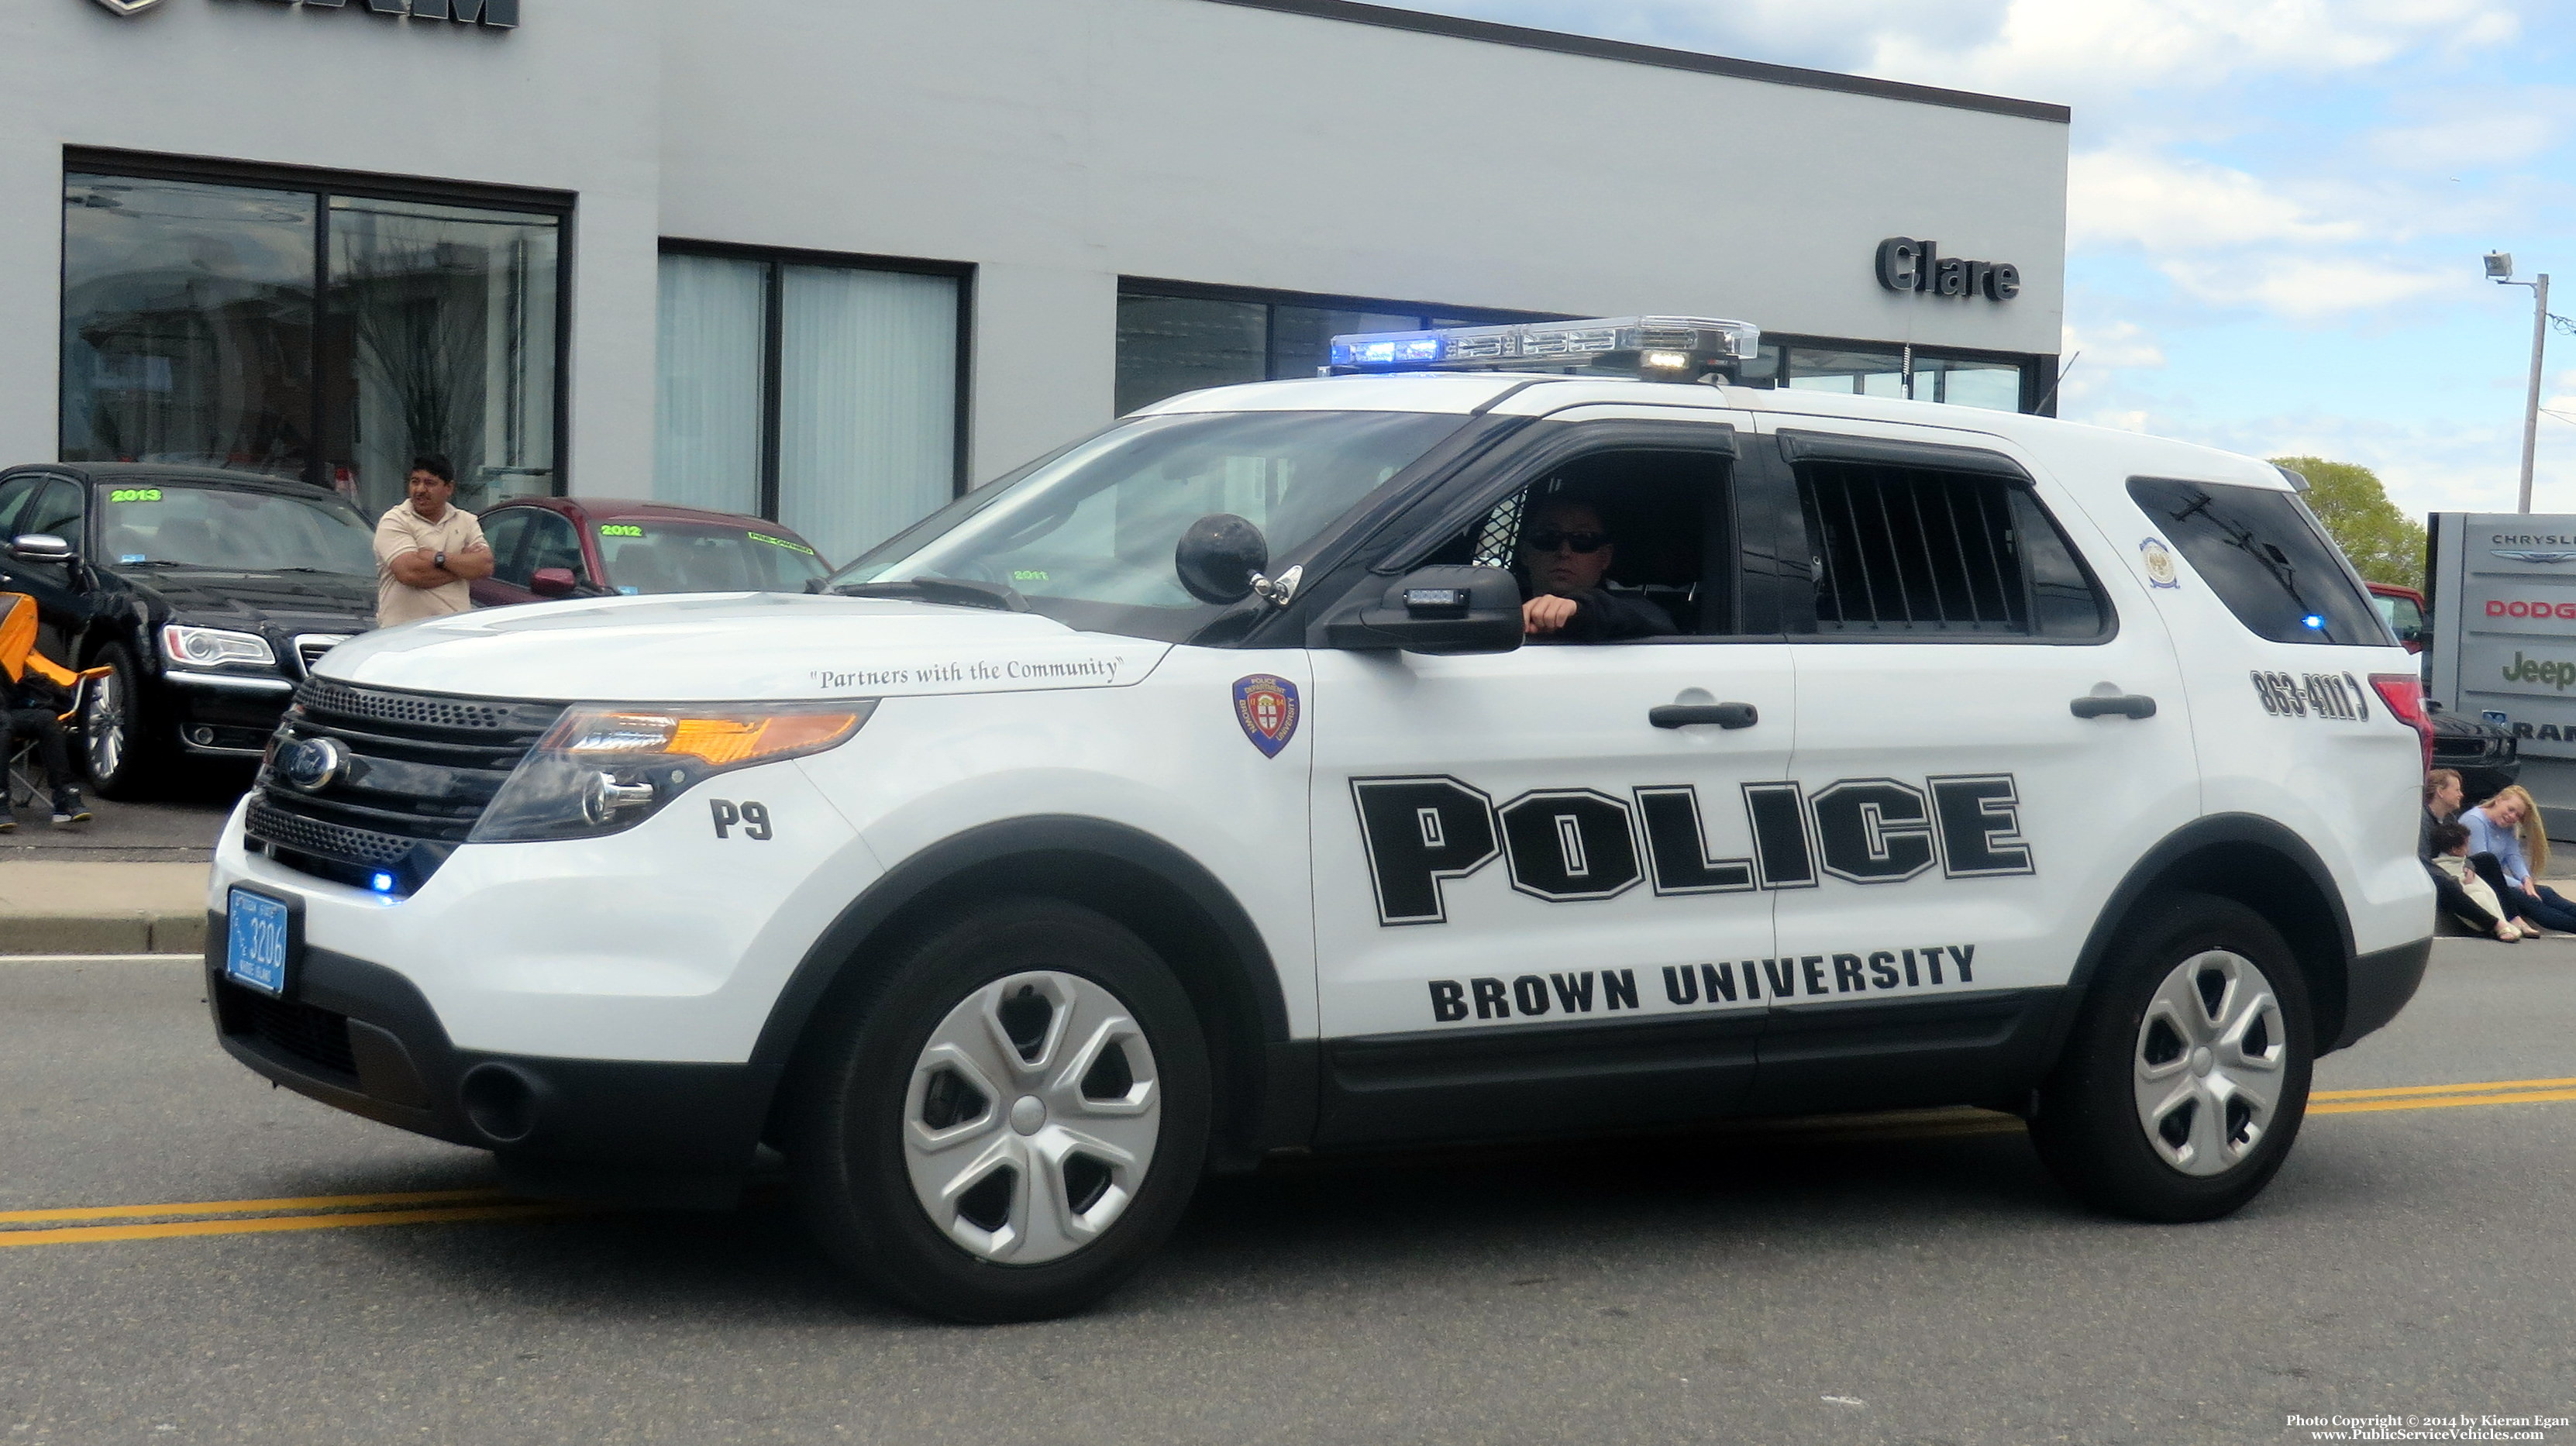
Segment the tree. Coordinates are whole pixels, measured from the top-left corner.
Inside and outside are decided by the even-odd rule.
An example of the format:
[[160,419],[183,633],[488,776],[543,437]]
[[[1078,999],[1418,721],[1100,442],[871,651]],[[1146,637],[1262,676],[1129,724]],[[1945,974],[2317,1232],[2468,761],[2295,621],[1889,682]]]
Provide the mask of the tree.
[[2300,474],[2311,485],[2305,501],[2365,580],[2421,588],[2427,537],[2426,528],[2389,501],[2380,478],[2367,467],[2309,456],[2271,458],[2276,465]]

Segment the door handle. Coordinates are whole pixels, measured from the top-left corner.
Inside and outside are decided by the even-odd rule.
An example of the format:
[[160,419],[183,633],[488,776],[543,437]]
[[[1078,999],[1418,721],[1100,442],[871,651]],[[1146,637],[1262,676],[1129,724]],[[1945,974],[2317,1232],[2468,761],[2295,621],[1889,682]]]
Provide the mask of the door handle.
[[2155,716],[2158,707],[2152,697],[2131,694],[2110,696],[2090,695],[2071,700],[2070,710],[2075,717],[2087,719],[2113,715],[2143,720]]
[[1655,706],[1648,711],[1649,722],[1655,727],[1669,729],[1712,724],[1729,730],[1754,726],[1758,721],[1758,713],[1754,705],[1737,701],[1704,705],[1672,704]]

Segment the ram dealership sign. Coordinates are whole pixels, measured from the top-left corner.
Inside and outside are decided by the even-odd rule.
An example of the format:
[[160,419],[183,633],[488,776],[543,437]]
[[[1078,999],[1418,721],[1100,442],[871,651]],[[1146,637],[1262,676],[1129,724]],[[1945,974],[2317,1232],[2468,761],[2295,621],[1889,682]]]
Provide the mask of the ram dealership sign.
[[[503,29],[515,28],[519,22],[520,0],[266,0],[275,4],[298,4],[307,9],[361,9],[381,15],[456,22]],[[100,5],[121,16],[134,16],[158,6],[163,0],[97,0]]]
[[2430,639],[2429,695],[2454,712],[2503,712],[2525,756],[2576,759],[2576,515],[2436,513],[2431,520]]

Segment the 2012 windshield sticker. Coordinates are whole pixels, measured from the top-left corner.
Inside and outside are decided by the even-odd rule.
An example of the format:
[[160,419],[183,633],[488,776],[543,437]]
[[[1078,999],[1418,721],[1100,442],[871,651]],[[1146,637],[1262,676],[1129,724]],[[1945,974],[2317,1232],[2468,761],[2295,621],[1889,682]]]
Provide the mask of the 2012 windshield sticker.
[[1114,657],[1069,659],[945,661],[898,668],[808,669],[815,688],[831,692],[953,684],[1024,683],[1108,686],[1115,683],[1122,660]]
[[2314,718],[2330,721],[2365,721],[2369,718],[2368,692],[2352,673],[2294,675],[2278,671],[2249,670],[2256,697],[2268,714],[2285,717]]
[[1665,1013],[1738,1004],[1875,993],[1908,994],[1975,984],[1976,945],[1939,944],[1909,948],[1844,951],[1661,966],[1660,995],[1641,995],[1635,968],[1427,980],[1431,1019],[1437,1024],[1615,1013]]

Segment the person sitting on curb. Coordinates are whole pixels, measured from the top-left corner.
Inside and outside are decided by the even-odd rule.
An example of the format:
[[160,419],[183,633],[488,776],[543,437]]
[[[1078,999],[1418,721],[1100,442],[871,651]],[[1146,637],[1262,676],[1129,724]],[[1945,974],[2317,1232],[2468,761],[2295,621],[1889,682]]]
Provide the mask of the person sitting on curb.
[[2462,896],[2457,903],[2445,898],[2444,910],[2477,931],[2509,943],[2524,937],[2524,928],[2504,916],[2503,904],[2469,859],[2470,830],[2458,823],[2439,823],[2430,830],[2433,868]]
[[[84,805],[70,768],[60,717],[82,675],[65,668],[36,650],[37,612],[34,599],[24,594],[0,594],[0,662],[0,766],[14,754],[17,738],[34,738],[53,802],[52,821],[57,827],[88,822],[92,816]],[[0,832],[15,831],[5,777],[0,777]]]
[[2472,862],[2502,903],[2508,916],[2524,926],[2525,935],[2543,931],[2576,934],[2576,905],[2537,879],[2547,866],[2548,842],[2537,804],[2526,790],[2518,785],[2506,787],[2485,803],[2463,813],[2458,821],[2469,829]]

